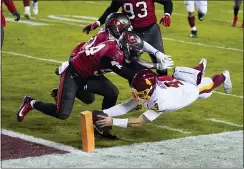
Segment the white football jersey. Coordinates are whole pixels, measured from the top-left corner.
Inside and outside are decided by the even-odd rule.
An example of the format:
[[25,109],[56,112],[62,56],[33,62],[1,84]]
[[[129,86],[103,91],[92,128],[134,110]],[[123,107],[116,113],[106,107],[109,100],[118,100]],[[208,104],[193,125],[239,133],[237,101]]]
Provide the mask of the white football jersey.
[[149,101],[145,103],[144,102],[144,107],[148,109],[150,109],[149,110],[143,113],[147,118],[147,119],[151,121],[155,119],[161,114],[165,112],[169,112],[178,110],[189,105],[198,99],[199,94],[199,90],[197,86],[191,84],[183,81],[177,80],[173,80],[175,81],[159,81]]

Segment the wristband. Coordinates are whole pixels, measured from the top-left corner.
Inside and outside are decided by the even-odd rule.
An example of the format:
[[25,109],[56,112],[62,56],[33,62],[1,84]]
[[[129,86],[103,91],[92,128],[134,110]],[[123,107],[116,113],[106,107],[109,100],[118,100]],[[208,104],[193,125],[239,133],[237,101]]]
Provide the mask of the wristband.
[[127,128],[128,124],[128,118],[126,119],[122,119],[112,118],[113,122],[113,125],[116,126],[120,127]]

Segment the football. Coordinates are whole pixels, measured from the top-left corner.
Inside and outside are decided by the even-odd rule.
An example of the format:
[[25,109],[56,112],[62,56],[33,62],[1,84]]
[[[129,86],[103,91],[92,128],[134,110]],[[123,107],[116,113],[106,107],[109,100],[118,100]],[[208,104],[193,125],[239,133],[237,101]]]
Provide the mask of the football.
[[98,115],[107,116],[109,116],[107,114],[102,111],[97,110],[93,110],[92,113],[93,122],[95,130],[98,130],[99,134],[101,132],[102,134],[103,131],[107,131],[112,130],[112,126],[101,127],[97,125],[96,126],[96,121],[97,121],[101,119],[102,118],[98,117]]

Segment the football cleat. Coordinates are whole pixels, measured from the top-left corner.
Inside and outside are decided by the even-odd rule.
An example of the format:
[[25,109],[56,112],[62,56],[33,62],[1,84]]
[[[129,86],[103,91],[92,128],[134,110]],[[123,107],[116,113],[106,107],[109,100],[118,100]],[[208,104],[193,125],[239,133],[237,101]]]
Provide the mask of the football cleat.
[[199,63],[200,64],[204,65],[203,66],[202,75],[202,79],[204,77],[206,69],[207,62],[208,61],[204,58],[203,57]]
[[38,13],[38,2],[33,2],[33,11],[34,15],[37,15]]
[[50,95],[54,98],[56,104],[57,102],[57,98],[58,88],[53,88],[51,91]]
[[197,30],[192,30],[190,36],[192,38],[196,38],[197,36]]
[[118,139],[117,136],[113,135],[108,131],[100,130],[99,127],[98,129],[96,125],[94,125],[94,135],[99,138],[103,138],[111,140],[115,140]]
[[17,121],[21,122],[22,121],[23,121],[25,116],[33,109],[30,102],[35,99],[33,99],[33,98],[29,96],[25,96],[21,106],[20,107],[17,113]]
[[204,14],[200,12],[198,12],[198,19],[201,21],[205,20],[204,19],[205,14]]
[[30,12],[26,12],[25,11],[24,16],[26,19],[30,19],[31,17],[31,13]]
[[232,26],[235,27],[237,23],[238,19],[238,18],[239,17],[235,16],[232,21]]
[[229,71],[225,70],[222,74],[225,76],[224,87],[225,93],[228,94],[231,92],[232,88],[232,83],[230,78],[230,74]]

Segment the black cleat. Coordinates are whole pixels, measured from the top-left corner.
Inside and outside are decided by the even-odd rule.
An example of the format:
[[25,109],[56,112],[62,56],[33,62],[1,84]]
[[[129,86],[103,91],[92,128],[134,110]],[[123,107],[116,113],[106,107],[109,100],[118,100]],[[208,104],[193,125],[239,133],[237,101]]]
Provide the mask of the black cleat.
[[206,15],[202,14],[204,13],[198,12],[198,18],[201,22],[202,21],[204,20],[204,16]]
[[190,36],[192,38],[197,38],[197,31],[195,30],[196,31],[192,30]]

